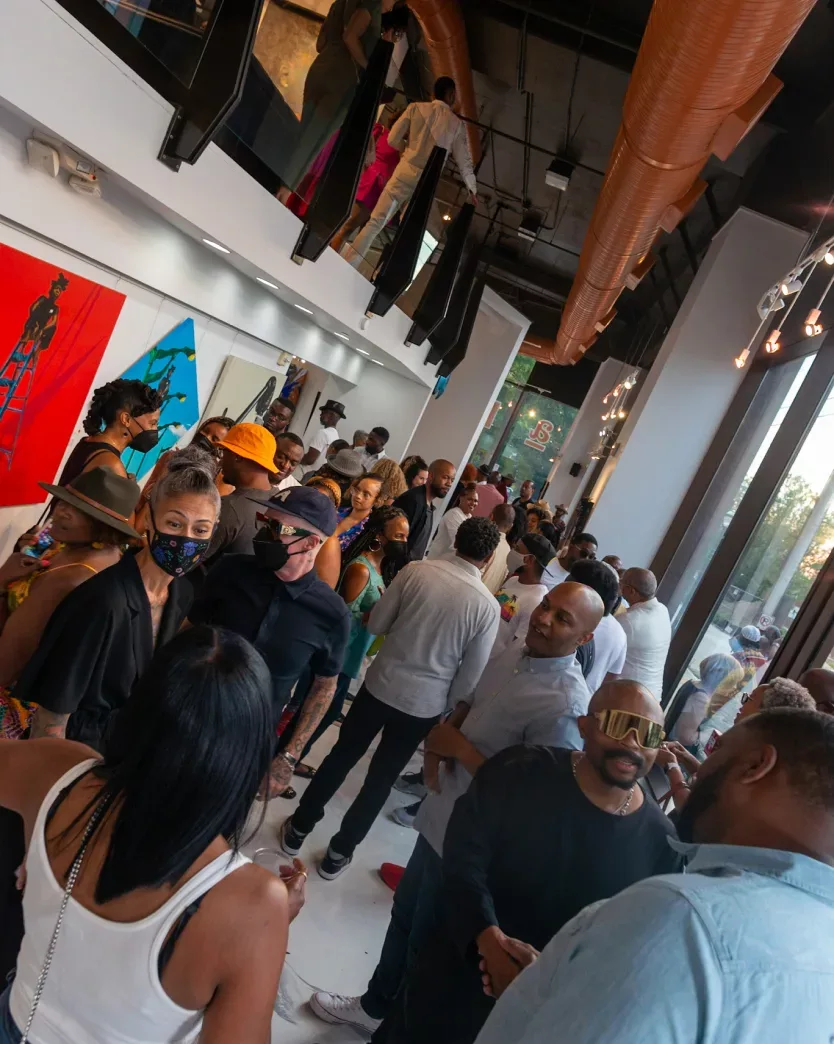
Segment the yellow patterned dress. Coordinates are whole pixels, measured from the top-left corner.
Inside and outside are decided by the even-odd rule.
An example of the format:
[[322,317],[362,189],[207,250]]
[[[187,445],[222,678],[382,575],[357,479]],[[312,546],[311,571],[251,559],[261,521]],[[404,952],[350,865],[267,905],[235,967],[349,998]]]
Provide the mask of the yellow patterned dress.
[[[13,686],[7,687],[0,686],[0,738],[9,739],[19,739],[26,735],[36,704],[17,700],[13,694]],[[25,601],[38,577],[48,571],[45,565],[24,576],[12,581],[7,585],[5,593],[9,616]],[[41,561],[46,563],[63,549],[62,545],[56,545],[42,556]],[[98,572],[94,567],[85,563],[67,563],[66,565],[54,567],[51,571],[80,565],[94,573]]]

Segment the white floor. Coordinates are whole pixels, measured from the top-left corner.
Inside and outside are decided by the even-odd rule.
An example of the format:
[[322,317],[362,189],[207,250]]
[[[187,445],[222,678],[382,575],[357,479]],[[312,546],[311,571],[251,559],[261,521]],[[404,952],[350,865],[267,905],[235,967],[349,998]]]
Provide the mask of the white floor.
[[[324,817],[300,853],[310,872],[306,905],[290,929],[289,949],[272,1029],[272,1044],[357,1044],[365,1037],[349,1028],[329,1026],[315,1018],[307,1007],[307,999],[316,988],[351,994],[362,993],[375,966],[388,923],[393,893],[382,883],[377,872],[382,862],[406,863],[418,835],[388,820],[387,813],[396,806],[412,803],[415,799],[393,791],[367,838],[357,850],[352,866],[337,881],[325,882],[315,871],[316,861],[322,857],[342,815],[358,791],[368,766],[367,755],[348,777],[331,802]],[[270,802],[263,825],[243,850],[251,856],[257,848],[277,848],[276,828],[298,803],[277,799]],[[333,726],[315,747],[308,760],[311,764],[318,765],[339,735]],[[292,784],[300,794],[307,783],[295,777]],[[417,768],[419,761],[416,757],[412,767]]]

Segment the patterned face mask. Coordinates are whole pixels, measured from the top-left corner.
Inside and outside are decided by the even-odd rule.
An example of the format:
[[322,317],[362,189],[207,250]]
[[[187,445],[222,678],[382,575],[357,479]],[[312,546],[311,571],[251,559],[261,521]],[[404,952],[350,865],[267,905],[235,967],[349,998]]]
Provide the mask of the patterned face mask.
[[209,547],[210,541],[159,532],[152,514],[151,519],[154,526],[154,534],[149,543],[149,550],[154,561],[164,572],[173,577],[183,576],[195,567],[202,559]]

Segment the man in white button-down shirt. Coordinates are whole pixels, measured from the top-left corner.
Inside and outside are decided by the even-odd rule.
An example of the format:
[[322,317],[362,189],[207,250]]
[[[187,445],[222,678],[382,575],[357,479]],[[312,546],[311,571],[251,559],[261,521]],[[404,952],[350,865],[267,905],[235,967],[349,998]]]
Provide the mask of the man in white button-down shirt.
[[477,185],[464,124],[453,111],[456,100],[456,85],[450,77],[439,77],[434,86],[434,101],[410,104],[391,129],[387,139],[389,145],[402,151],[402,157],[382,193],[367,223],[345,253],[354,267],[359,267],[379,234],[400,208],[408,202],[418,183],[434,147],[439,145],[453,155],[473,202],[477,203]]

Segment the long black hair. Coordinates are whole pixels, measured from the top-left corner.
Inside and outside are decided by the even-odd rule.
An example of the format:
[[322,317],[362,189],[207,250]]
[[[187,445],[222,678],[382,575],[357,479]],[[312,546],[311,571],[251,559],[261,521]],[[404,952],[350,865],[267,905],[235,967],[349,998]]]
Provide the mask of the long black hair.
[[[349,546],[343,557],[342,570],[358,557],[368,552],[384,533],[386,525],[394,519],[407,517],[404,511],[393,506],[381,506],[372,511],[362,532]],[[386,587],[390,585],[399,570],[405,562],[394,562],[384,555],[381,566],[381,574]]]
[[109,802],[106,818],[114,818],[113,830],[95,892],[96,903],[104,903],[139,888],[175,884],[218,835],[224,837],[234,852],[239,849],[250,808],[270,765],[275,737],[270,673],[262,657],[245,639],[229,631],[202,625],[188,629],[161,647],[117,718],[106,744],[103,760],[92,772],[104,785],[70,829],[99,802]]
[[153,412],[161,408],[163,398],[157,390],[138,380],[117,379],[94,390],[91,402],[83,423],[83,428],[87,435],[94,435],[111,425],[122,411],[126,411],[134,418]]

